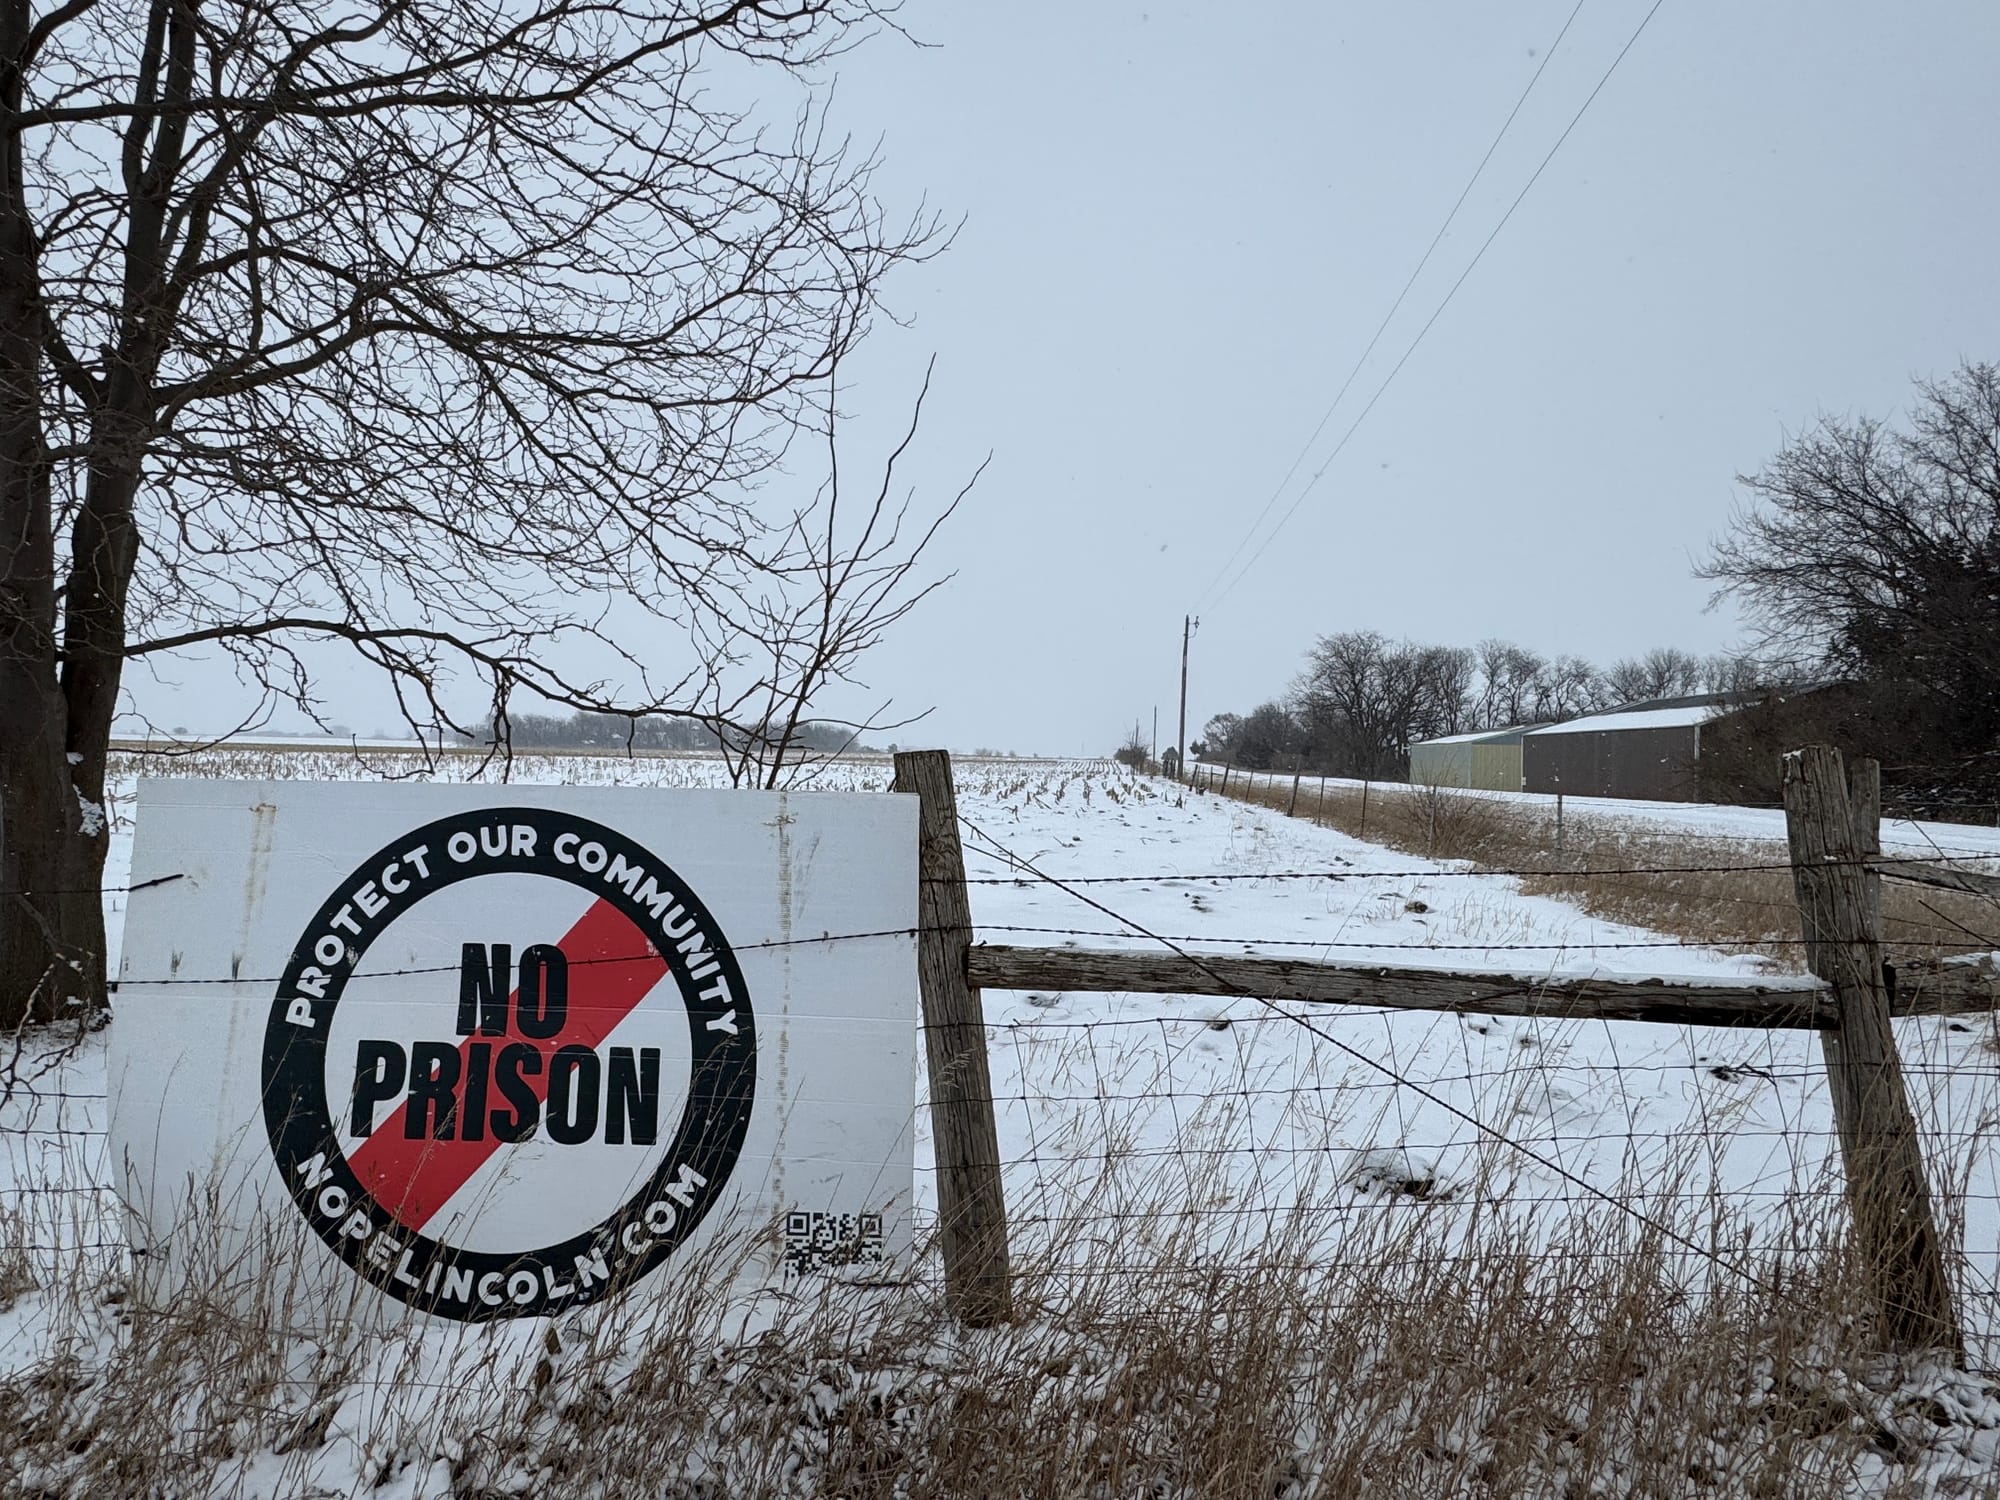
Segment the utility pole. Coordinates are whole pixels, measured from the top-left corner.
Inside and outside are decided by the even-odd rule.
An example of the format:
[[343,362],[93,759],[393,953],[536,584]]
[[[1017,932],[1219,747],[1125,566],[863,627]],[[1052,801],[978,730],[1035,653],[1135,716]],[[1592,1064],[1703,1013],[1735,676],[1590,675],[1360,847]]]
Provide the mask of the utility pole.
[[1176,742],[1176,769],[1178,777],[1185,779],[1187,775],[1186,746],[1185,732],[1186,724],[1187,682],[1189,645],[1193,631],[1199,623],[1190,616],[1184,616],[1183,650],[1182,654],[1178,730]]

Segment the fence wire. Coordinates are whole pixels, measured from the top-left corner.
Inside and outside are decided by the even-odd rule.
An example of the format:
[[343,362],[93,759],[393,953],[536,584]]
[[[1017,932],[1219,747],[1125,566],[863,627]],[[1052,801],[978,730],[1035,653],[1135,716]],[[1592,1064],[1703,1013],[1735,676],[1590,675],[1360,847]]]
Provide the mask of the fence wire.
[[[988,1060],[1011,1229],[1028,1250],[1090,1239],[1111,1245],[1092,1266],[1146,1266],[1148,1249],[1179,1233],[1209,1236],[1219,1265],[1250,1242],[1244,1234],[1280,1227],[1306,1247],[1294,1265],[1324,1266],[1355,1216],[1420,1215],[1470,1222],[1500,1206],[1528,1225],[1579,1213],[1634,1212],[1719,1271],[1752,1273],[1798,1223],[1840,1224],[1845,1194],[1819,1043],[1807,1035],[1545,1017],[1521,1018],[1260,1001],[1224,990],[1211,998],[1012,992],[987,995]],[[1802,946],[1786,861],[1747,848],[1769,841],[1673,829],[1671,839],[1729,845],[1714,862],[1617,857],[1637,844],[1592,845],[1576,822],[1566,861],[1491,860],[1439,849],[1424,865],[1050,874],[968,820],[970,886],[1035,891],[1094,914],[1074,920],[978,922],[978,939],[1107,940],[1202,960],[1265,953],[1421,962],[1423,955],[1531,955],[1557,973],[1563,957],[1695,950],[1762,957],[1795,970]],[[1157,888],[1480,880],[1556,882],[1585,906],[1633,883],[1715,882],[1709,907],[1755,913],[1756,929],[1568,942],[1322,938],[1221,925],[1202,933],[1136,919],[1090,893]],[[1898,1021],[1906,1078],[1968,1322],[2000,1330],[2000,1032],[1986,1016]],[[0,1080],[0,1217],[7,1250],[119,1252],[125,1239],[105,1134],[111,1100],[71,1062],[30,1078],[19,1054]],[[1908,952],[1977,953],[2000,947],[1990,901],[1913,897],[1949,909]],[[913,1219],[925,1225],[936,1201],[926,1108],[918,1101],[908,1117],[919,1165]],[[736,945],[739,953],[927,936],[915,926]],[[1883,864],[1954,857],[1986,870],[2000,851],[1937,845]],[[147,986],[277,985],[281,977],[172,975]],[[1306,780],[1299,814],[1337,825],[1338,811]],[[439,965],[368,971],[358,981],[457,971]]]

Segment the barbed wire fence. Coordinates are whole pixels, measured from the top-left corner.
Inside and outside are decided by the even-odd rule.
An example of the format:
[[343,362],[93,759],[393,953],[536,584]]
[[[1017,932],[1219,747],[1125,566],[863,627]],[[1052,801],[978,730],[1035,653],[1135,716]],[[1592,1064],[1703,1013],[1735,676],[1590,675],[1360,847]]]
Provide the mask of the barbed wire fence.
[[[1095,1274],[1123,1259],[1142,1268],[1151,1247],[1197,1220],[1214,1234],[1216,1254],[1336,1202],[1341,1214],[1465,1214],[1496,1201],[1531,1218],[1586,1210],[1635,1217],[1717,1275],[1762,1278],[1757,1226],[1844,1219],[1852,1184],[1842,1161],[1843,1125],[1812,1035],[1838,1029],[1837,979],[1736,984],[1753,1002],[1728,1030],[1633,1023],[1612,1003],[1672,1006],[1674,985],[1564,976],[1555,967],[1575,943],[1340,942],[1159,932],[1111,905],[1119,886],[1174,882],[1382,880],[1406,872],[1339,868],[1055,877],[1016,855],[988,830],[953,813],[963,849],[1005,873],[957,876],[956,886],[1026,882],[1062,890],[1094,913],[1075,925],[943,923],[927,912],[913,928],[799,938],[783,946],[891,939],[952,948],[967,997],[984,966],[1046,962],[1066,981],[1079,951],[1108,964],[1102,985],[1018,985],[1004,1016],[976,1019],[989,1075],[976,1086],[957,1076],[912,1115],[912,1129],[930,1140],[926,1223],[950,1276],[983,1252],[946,1210],[945,1177],[970,1167],[995,1179],[1005,1210],[1000,1233],[1044,1275],[1062,1275],[1061,1242],[1096,1236]],[[1900,1032],[1896,1077],[1907,1095],[1962,1318],[1972,1327],[1998,1327],[1996,1133],[2000,1128],[2000,1060],[1990,1022],[1996,983],[1984,966],[1937,964],[1887,997],[1899,1015],[1929,1018]],[[15,1252],[120,1252],[125,1244],[105,1137],[109,1099],[17,1049],[0,1104],[0,1144],[16,1167],[0,1201]],[[1317,983],[1382,987],[1465,954],[1522,968],[1418,1005],[1299,992]],[[995,1149],[970,1164],[938,1156],[940,1104],[992,1118]],[[1821,870],[1863,878],[1931,872],[1931,861],[1862,851],[1825,860]],[[1804,954],[1869,941],[1865,911],[1786,940]],[[1247,950],[1300,949],[1285,976],[1229,968]],[[1719,867],[1663,865],[1574,870],[1572,876],[1670,875]],[[1323,1240],[1302,1240],[1302,1271],[1337,1251],[1337,1215]],[[1733,943],[1662,938],[1604,946],[1660,952]],[[924,1036],[964,1033],[926,992]],[[982,941],[1001,936],[1064,939],[1071,954]],[[1743,860],[1731,870],[1793,873],[1795,861]],[[1544,873],[1412,868],[1411,877]],[[1749,1233],[1736,1243],[1714,1231],[1722,1216]],[[1125,948],[1083,950],[1078,940],[1116,937]],[[160,983],[216,984],[217,977],[179,976]],[[926,892],[955,883],[925,871]],[[1972,933],[1958,951],[1984,951]]]

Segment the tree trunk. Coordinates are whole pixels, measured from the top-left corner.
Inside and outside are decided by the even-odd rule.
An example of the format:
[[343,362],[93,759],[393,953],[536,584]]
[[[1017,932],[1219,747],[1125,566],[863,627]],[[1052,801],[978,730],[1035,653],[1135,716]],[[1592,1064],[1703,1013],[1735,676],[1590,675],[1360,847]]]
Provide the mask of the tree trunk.
[[[0,973],[0,1027],[60,1014],[66,1001],[85,996],[85,975],[101,974],[102,960],[73,965],[70,935],[82,883],[73,865],[80,816],[64,762],[68,718],[57,676],[54,548],[40,397],[42,334],[36,239],[26,199],[20,134],[7,129],[0,151],[0,727]],[[0,6],[0,114],[11,116],[21,107],[21,63],[29,26],[29,6],[17,1]]]
[[[51,1019],[66,1008],[65,1002],[102,994],[102,909],[96,915],[99,937],[94,960],[74,948],[75,913],[85,903],[78,893],[90,877],[72,869],[77,810],[63,765],[63,704],[54,684],[53,654],[37,657],[21,644],[37,632],[10,606],[0,613],[0,716],[10,724],[10,733],[0,737],[0,824],[6,841],[0,849],[0,1028],[12,1028],[29,1019]],[[14,506],[0,501],[5,526],[15,522]],[[0,568],[14,560],[0,547]]]
[[[47,496],[29,456],[39,445],[34,412],[6,394],[20,388],[7,373],[0,373],[0,724],[7,728],[0,736],[0,1027],[12,1028],[27,1019],[53,1016],[73,993],[76,971],[63,962],[66,893],[74,888],[67,854],[79,818],[64,764],[66,714],[57,682],[54,631],[53,552]],[[0,289],[0,372],[17,371],[19,300]]]
[[[134,507],[155,418],[154,379],[174,308],[166,287],[168,211],[180,176],[187,116],[169,109],[155,125],[139,116],[126,129],[124,166],[128,214],[119,330],[92,413],[84,497],[71,529],[71,554],[64,595],[61,687],[64,703],[63,747],[74,810],[67,887],[93,895],[62,905],[61,939],[80,967],[87,1003],[105,1000],[105,935],[100,894],[110,832],[105,789],[108,756],[127,642],[126,603],[139,549]],[[154,0],[141,72],[158,78],[162,105],[184,101],[190,94],[195,34],[193,7],[184,0]]]
[[[130,469],[121,473],[116,463],[93,466],[86,499],[73,528],[73,552],[66,587],[65,630],[61,684],[64,701],[65,749],[74,812],[80,821],[71,844],[69,889],[97,893],[101,889],[110,836],[110,817],[106,793],[109,745],[117,707],[126,639],[125,602],[138,551],[132,505],[138,482],[136,445],[122,442],[108,446],[121,457],[130,454]],[[63,941],[81,961],[85,1003],[104,1003],[106,939],[101,895],[64,905]]]

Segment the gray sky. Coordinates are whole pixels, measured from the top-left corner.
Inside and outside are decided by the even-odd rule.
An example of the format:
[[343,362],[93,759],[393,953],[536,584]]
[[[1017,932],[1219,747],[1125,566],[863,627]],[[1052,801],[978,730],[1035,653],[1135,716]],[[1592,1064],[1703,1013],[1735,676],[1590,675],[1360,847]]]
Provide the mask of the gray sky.
[[[905,208],[921,195],[965,225],[950,253],[888,288],[906,327],[879,330],[847,401],[858,442],[880,441],[935,351],[939,378],[913,475],[940,492],[993,450],[994,465],[939,547],[957,577],[879,652],[868,679],[900,706],[937,705],[922,741],[1101,754],[1157,704],[1170,741],[1182,613],[1199,605],[1189,726],[1280,692],[1315,634],[1357,628],[1467,645],[1490,634],[1603,660],[1661,643],[1718,650],[1738,635],[1688,569],[1736,502],[1734,480],[1817,414],[1899,411],[1913,376],[1943,373],[1962,358],[2000,359],[1992,148],[2000,133],[2000,7],[1986,0],[1861,5],[1667,0],[1484,257],[1337,459],[1326,459],[1643,18],[1652,0],[1587,0],[1449,235],[1265,524],[1321,476],[1282,531],[1224,598],[1210,584],[1290,468],[1576,1],[1373,5],[973,4],[911,0],[903,18],[927,48],[882,37],[841,64],[835,118],[883,147],[882,192]],[[368,705],[336,702],[365,733]]]

